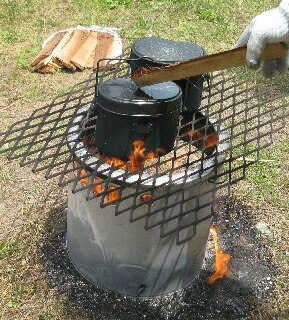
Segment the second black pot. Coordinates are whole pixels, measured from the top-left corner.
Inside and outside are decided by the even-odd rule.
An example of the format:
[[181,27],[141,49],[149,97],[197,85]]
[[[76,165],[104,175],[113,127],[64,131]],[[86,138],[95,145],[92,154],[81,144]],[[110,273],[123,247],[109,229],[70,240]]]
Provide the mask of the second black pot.
[[[187,61],[193,59],[204,56],[205,52],[203,48],[193,43],[181,41],[174,41],[157,37],[147,37],[139,39],[132,44],[130,58],[131,74],[134,74],[138,69],[142,67],[146,68],[151,67],[163,67],[179,62]],[[193,113],[197,111],[201,103],[203,86],[204,75],[198,75],[189,78],[173,81],[181,87],[183,96],[183,102],[182,113]]]

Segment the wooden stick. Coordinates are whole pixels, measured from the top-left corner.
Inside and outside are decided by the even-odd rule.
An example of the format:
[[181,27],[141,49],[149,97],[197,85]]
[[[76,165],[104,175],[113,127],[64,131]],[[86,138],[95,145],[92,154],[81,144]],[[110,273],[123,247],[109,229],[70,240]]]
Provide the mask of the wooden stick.
[[[133,75],[131,78],[139,88],[141,87],[163,82],[182,79],[197,75],[213,72],[239,66],[246,64],[246,46],[218,53],[206,56],[164,67],[157,70],[145,70],[145,73]],[[267,44],[263,57],[263,60],[267,60],[284,57],[287,55],[287,51],[282,43],[276,43],[274,44]]]

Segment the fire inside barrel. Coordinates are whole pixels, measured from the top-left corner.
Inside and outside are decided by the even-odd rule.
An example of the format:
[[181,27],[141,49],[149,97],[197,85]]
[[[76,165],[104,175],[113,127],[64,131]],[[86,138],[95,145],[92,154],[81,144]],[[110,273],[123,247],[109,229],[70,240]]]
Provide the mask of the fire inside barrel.
[[109,189],[110,192],[107,195],[107,203],[111,203],[117,201],[119,197],[119,191],[117,190],[116,189],[114,186],[110,186]]
[[104,188],[101,180],[97,178],[95,178],[94,177],[93,182],[95,185],[92,189],[93,194],[99,194],[103,192],[104,190]]
[[140,201],[143,203],[148,204],[150,203],[151,204],[154,198],[151,194],[149,194],[145,193],[147,194],[142,194],[140,197]]
[[81,182],[82,186],[84,186],[84,187],[88,185],[89,181],[88,179],[88,175],[86,170],[82,169],[80,172]]
[[[108,164],[112,166],[118,167],[125,171],[128,164],[128,171],[133,171],[141,169],[142,165],[148,160],[156,159],[160,154],[165,154],[165,150],[161,148],[157,148],[156,153],[152,152],[146,152],[144,145],[144,141],[138,140],[133,142],[133,149],[127,161],[116,157],[111,157],[108,155],[102,153],[101,157],[99,153],[94,154],[98,159],[99,157]],[[83,144],[91,150],[95,146],[93,146],[92,142],[87,136],[83,138]],[[85,180],[84,171],[82,175]],[[84,185],[86,182],[84,179],[83,181]]]

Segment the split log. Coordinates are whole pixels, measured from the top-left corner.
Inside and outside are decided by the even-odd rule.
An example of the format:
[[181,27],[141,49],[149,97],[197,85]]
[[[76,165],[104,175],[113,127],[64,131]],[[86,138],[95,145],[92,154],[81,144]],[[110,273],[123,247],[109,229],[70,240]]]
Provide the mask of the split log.
[[[49,59],[47,58],[37,64],[33,69],[35,71],[41,69],[46,66],[50,66],[51,67],[50,70],[52,71],[54,67],[55,71],[55,72],[59,70],[63,67],[60,61],[59,61],[54,57],[49,57]],[[47,68],[43,70],[49,70],[49,68]],[[48,73],[47,71],[46,73]]]
[[72,58],[88,37],[90,32],[87,30],[75,30],[73,34],[63,49],[58,53],[56,57],[64,66],[69,68],[73,70],[76,70],[76,66],[71,62]]
[[55,59],[60,51],[63,50],[64,47],[71,37],[73,33],[73,31],[69,31],[64,34],[64,35],[52,51],[49,56],[42,60],[37,64],[35,65],[33,69],[34,71],[50,63],[54,63],[60,65]]
[[64,36],[67,33],[65,32],[59,32],[61,33],[57,33],[47,44],[39,53],[34,60],[31,65],[34,66],[35,66],[41,61],[50,56],[55,48]]
[[36,70],[41,73],[54,73],[58,71],[59,70],[61,69],[57,68],[56,68],[52,65],[48,64],[48,65],[42,67]]
[[[114,36],[108,33],[99,33],[98,36],[98,43],[96,49],[95,55],[94,68],[96,69],[98,61],[101,59],[106,58],[111,58],[111,56],[108,56],[108,54],[110,50],[110,46],[112,46],[114,41]],[[106,65],[107,61],[104,60],[99,63],[99,67],[102,67]]]
[[97,42],[97,33],[91,31],[88,37],[83,43],[81,46],[74,54],[71,58],[71,63],[75,64],[74,65],[82,70],[85,69],[86,64],[89,59],[91,55],[95,49]]
[[97,49],[97,45],[93,50],[89,58],[86,63],[85,68],[86,69],[92,68],[94,67],[94,63]]

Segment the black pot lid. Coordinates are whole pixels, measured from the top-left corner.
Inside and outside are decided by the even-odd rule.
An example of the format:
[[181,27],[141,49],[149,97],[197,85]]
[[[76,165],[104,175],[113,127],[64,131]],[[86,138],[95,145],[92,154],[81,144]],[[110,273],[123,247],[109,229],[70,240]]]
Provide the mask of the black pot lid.
[[173,82],[166,82],[143,87],[140,90],[130,78],[114,78],[104,82],[99,85],[98,91],[97,104],[106,110],[122,114],[137,115],[146,115],[150,116],[159,115],[174,111],[181,107],[182,93],[180,87]]
[[[174,41],[157,37],[146,37],[140,39],[133,43],[131,50],[131,58],[137,58],[148,57],[155,62],[159,62],[162,64],[169,64],[173,62],[181,61],[185,61],[193,59],[204,56],[205,52],[203,48],[193,43],[180,41]],[[167,60],[167,63],[162,62]]]

